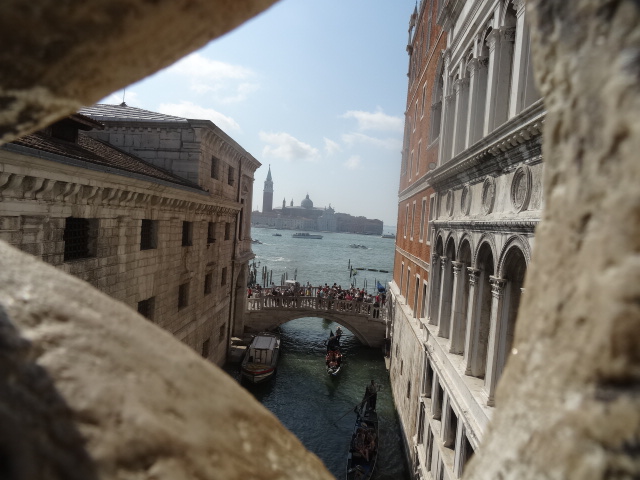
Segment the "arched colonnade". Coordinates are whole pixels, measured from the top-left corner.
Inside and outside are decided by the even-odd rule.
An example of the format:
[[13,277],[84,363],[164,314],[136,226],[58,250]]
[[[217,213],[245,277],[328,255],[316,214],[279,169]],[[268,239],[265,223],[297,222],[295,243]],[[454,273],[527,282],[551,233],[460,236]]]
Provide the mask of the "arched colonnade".
[[431,260],[431,276],[427,322],[436,327],[437,336],[449,339],[449,352],[462,356],[466,375],[483,378],[488,405],[493,405],[496,385],[512,349],[516,318],[531,250],[529,239],[522,235],[509,235],[499,251],[496,247],[496,236],[492,233],[485,233],[476,240],[469,233],[441,232],[436,232],[435,248]]

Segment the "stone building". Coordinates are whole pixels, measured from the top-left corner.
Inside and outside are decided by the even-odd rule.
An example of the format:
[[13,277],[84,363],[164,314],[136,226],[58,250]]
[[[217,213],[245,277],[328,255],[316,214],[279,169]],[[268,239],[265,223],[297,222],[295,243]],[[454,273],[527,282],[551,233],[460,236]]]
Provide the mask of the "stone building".
[[415,478],[458,479],[481,440],[494,411],[496,386],[511,352],[517,311],[542,207],[542,172],[541,135],[545,112],[533,81],[527,18],[523,0],[489,0],[465,2],[423,0],[411,16],[409,30],[409,82],[402,161],[394,278],[391,287],[393,306],[391,369],[392,385]]
[[235,310],[244,311],[247,265],[252,256],[248,231],[253,175],[260,163],[211,122],[178,118],[121,105],[96,105],[40,131],[0,147],[0,238],[83,280],[133,308],[215,363],[224,364],[230,336],[243,332],[243,325],[235,320]]

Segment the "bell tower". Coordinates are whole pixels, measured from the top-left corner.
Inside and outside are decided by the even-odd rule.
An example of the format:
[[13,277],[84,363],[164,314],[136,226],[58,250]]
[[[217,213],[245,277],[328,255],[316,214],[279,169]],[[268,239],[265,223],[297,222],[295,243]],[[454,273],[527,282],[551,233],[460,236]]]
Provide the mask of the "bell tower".
[[269,167],[268,174],[264,183],[263,198],[263,208],[262,213],[272,212],[273,204],[273,183],[270,168],[270,164]]

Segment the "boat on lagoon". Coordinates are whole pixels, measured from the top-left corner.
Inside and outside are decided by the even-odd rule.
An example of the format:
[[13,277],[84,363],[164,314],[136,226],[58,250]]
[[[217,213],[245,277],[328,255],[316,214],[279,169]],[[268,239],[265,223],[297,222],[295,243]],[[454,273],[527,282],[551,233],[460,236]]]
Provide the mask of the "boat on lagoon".
[[301,232],[299,233],[295,233],[291,236],[294,238],[313,239],[321,239],[324,237],[321,235],[316,234],[312,234],[305,232]]
[[263,332],[256,335],[253,339],[246,353],[241,365],[241,377],[254,384],[261,383],[273,377],[275,373],[279,356],[280,344],[280,336],[269,332]]
[[394,239],[396,238],[395,234],[383,234],[382,236],[381,234],[381,238],[385,238]]

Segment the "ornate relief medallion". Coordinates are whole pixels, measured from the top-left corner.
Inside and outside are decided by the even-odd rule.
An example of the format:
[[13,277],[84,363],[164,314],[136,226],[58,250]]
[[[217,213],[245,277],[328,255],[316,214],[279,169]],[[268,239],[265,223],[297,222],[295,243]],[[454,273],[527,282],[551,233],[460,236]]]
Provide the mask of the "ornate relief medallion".
[[446,213],[450,218],[453,214],[454,200],[454,195],[452,190],[449,190],[446,195],[446,199],[445,208]]
[[532,185],[532,177],[531,172],[528,166],[521,166],[515,171],[511,185],[511,201],[514,208],[517,212],[519,212],[527,209],[531,195]]
[[493,177],[487,177],[483,183],[482,192],[482,209],[484,214],[488,214],[492,212],[494,204],[495,198],[495,181]]
[[471,193],[469,185],[465,185],[462,190],[461,194],[460,207],[461,213],[464,215],[468,215],[469,213],[471,201]]

